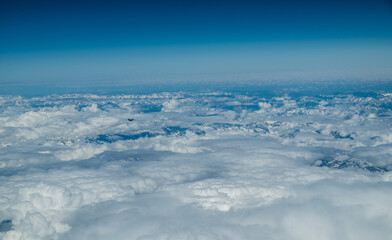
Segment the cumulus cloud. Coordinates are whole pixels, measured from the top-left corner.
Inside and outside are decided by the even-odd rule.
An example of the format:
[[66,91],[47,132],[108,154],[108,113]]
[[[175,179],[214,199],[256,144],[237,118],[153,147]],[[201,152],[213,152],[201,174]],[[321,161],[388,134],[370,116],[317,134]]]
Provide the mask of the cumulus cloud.
[[348,95],[291,98],[287,96],[265,98],[236,94],[215,92],[202,94],[180,93],[163,93],[147,95],[98,96],[92,95],[70,95],[29,98],[6,96],[0,98],[0,237],[5,240],[56,239],[259,239],[325,239],[386,239],[391,235],[392,209],[391,204],[392,162],[391,113],[392,94],[379,93],[363,97]]

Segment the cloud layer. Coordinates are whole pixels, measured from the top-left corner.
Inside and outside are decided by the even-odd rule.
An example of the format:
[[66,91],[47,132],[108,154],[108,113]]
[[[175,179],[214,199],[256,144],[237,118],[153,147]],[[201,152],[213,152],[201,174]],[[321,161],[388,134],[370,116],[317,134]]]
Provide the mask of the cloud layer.
[[387,239],[391,236],[392,208],[392,142],[391,119],[392,94],[379,93],[366,97],[347,95],[335,95],[291,98],[287,96],[267,98],[219,92],[194,94],[181,92],[144,95],[102,96],[90,95],[69,95],[28,98],[4,96],[0,99],[0,235],[4,240],[15,239],[244,239],[360,239]]

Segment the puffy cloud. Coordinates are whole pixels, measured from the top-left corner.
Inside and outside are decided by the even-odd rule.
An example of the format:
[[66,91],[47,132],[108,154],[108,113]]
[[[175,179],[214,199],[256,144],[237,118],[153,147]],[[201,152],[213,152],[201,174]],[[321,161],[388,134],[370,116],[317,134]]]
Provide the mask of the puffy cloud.
[[391,113],[392,95],[385,93],[362,98],[349,95],[291,98],[287,96],[266,98],[226,93],[191,94],[187,93],[161,93],[148,95],[111,96],[77,95],[50,96],[38,98],[2,97],[0,103],[0,238],[6,239],[259,239],[261,235],[265,239],[384,239],[392,235],[390,224],[392,220],[391,196],[392,168]]

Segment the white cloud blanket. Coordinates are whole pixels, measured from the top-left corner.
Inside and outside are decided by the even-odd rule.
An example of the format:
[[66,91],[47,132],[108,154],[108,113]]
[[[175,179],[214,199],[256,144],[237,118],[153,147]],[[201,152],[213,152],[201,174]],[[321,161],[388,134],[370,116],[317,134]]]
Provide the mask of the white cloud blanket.
[[237,239],[353,239],[391,239],[392,229],[392,94],[378,93],[371,97],[357,97],[348,95],[290,98],[286,96],[269,98],[217,92],[205,94],[173,93],[119,96],[69,95],[28,98],[5,96],[0,98],[0,238],[5,240],[86,239]]

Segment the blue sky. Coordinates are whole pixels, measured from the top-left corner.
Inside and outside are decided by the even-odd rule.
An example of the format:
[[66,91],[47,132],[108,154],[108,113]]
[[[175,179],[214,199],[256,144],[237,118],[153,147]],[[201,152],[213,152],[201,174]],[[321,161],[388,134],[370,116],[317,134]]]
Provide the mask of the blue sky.
[[328,72],[335,77],[341,72],[376,73],[382,76],[388,75],[392,60],[392,2],[380,0],[370,1],[316,1],[7,1],[0,1],[0,82],[28,82],[32,83],[58,81],[72,82],[79,81],[134,81],[152,78],[163,78],[174,79],[186,76],[247,74],[284,73],[304,72],[315,75]]

